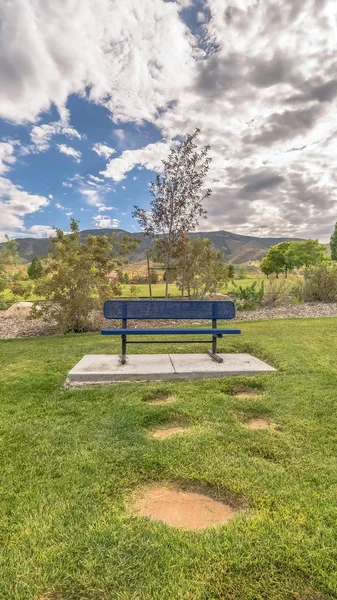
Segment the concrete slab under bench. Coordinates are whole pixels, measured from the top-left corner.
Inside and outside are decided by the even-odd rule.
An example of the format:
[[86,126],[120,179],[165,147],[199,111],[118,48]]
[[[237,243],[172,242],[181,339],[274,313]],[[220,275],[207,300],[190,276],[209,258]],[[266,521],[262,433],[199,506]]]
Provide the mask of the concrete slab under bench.
[[67,375],[67,385],[100,384],[111,382],[153,380],[200,379],[238,375],[244,376],[276,371],[275,369],[266,363],[248,354],[219,354],[224,359],[222,363],[215,362],[206,354],[145,354],[140,355],[128,355],[126,365],[121,365],[119,355],[85,355]]

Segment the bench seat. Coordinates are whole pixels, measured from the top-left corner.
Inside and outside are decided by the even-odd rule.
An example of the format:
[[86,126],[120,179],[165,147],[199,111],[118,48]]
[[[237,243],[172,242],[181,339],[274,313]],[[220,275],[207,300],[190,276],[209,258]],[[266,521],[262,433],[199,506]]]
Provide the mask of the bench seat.
[[197,328],[193,329],[189,328],[186,329],[182,328],[174,328],[176,329],[169,328],[143,329],[145,328],[139,329],[134,328],[130,329],[125,329],[122,328],[118,329],[103,329],[101,332],[102,335],[158,335],[162,334],[169,335],[177,335],[181,334],[200,335],[206,334],[215,335],[219,336],[225,334],[240,334],[242,330],[236,329],[216,328]]

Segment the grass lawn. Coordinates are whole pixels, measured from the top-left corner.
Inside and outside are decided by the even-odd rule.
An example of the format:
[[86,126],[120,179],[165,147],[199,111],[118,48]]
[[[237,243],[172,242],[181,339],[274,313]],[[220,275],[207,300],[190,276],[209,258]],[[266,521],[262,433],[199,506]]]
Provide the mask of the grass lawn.
[[[149,288],[148,284],[127,284],[123,286],[123,297],[130,297],[130,288],[137,290],[138,297],[149,297]],[[156,284],[152,284],[152,293],[154,297],[165,297],[165,283],[160,283]],[[169,284],[169,292],[170,296],[180,296],[181,292],[175,284]]]
[[[261,282],[264,281],[265,286],[269,284],[267,278],[262,277],[258,278],[253,278],[235,279],[235,285],[238,286],[246,287],[250,285],[255,281],[259,282],[258,283],[258,289]],[[152,293],[154,297],[165,297],[165,283],[152,284]],[[139,297],[149,297],[149,288],[148,284],[134,284],[132,287],[136,290]],[[180,296],[181,292],[178,287],[174,284],[169,284],[169,296]],[[231,281],[220,292],[225,294],[233,291],[235,287]],[[123,288],[123,297],[130,297],[130,285],[124,285]]]
[[[0,341],[1,454],[0,571],[0,598],[6,600],[324,600],[337,598],[337,510],[336,505],[337,449],[337,318],[242,322],[243,335],[220,341],[221,351],[248,351],[278,367],[278,373],[261,376],[187,382],[124,384],[104,387],[66,390],[61,387],[68,370],[86,353],[120,352],[119,342],[93,334],[48,338]],[[138,486],[155,483],[182,483],[194,489],[196,485],[218,498],[236,498],[242,507],[230,524],[196,533],[173,528],[134,515],[127,504]],[[149,439],[147,430],[172,420],[188,422],[192,426],[188,433],[165,440]],[[266,417],[277,425],[274,430],[250,431],[241,423],[252,417]],[[165,391],[176,398],[176,402],[164,405],[148,405],[145,400]],[[238,399],[233,394],[248,384],[260,393],[259,399]],[[164,346],[134,346],[133,352],[168,352]],[[197,352],[205,347],[170,345],[170,351]]]
[[[149,298],[149,288],[148,284],[135,284],[131,286],[131,284],[127,284],[122,287],[122,297],[130,297],[130,289],[131,287],[136,290],[138,297],[143,298]],[[235,285],[245,287],[252,284],[256,279],[260,284],[260,281],[265,281],[265,287],[268,283],[267,278],[247,278],[243,279],[235,279]],[[152,284],[152,291],[153,297],[165,297],[165,283]],[[181,296],[181,292],[175,284],[169,284],[169,296]],[[34,294],[31,294],[29,298],[17,298],[17,301],[26,301],[24,300],[33,301],[42,300],[44,299]],[[12,297],[10,290],[5,290],[3,293],[3,299],[8,302]],[[234,287],[230,281],[228,286],[224,287],[221,293],[227,293],[233,291]],[[23,281],[23,285],[27,284]]]

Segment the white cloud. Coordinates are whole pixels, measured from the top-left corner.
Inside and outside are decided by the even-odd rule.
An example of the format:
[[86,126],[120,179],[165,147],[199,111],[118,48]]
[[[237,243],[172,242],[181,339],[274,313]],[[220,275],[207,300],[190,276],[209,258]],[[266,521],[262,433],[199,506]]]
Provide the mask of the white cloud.
[[[77,173],[72,177],[68,178],[62,185],[65,187],[74,187],[83,197],[88,205],[98,207],[105,207],[105,205],[102,201],[102,197],[106,194],[111,192],[111,186],[104,182],[104,179],[93,176],[88,180],[83,176]],[[105,210],[112,210],[114,207],[109,207]]]
[[82,155],[80,151],[75,150],[75,149],[64,144],[58,144],[57,146],[60,152],[65,154],[74,158],[77,163],[81,162],[81,157]]
[[0,236],[4,237],[5,232],[18,232],[26,230],[24,220],[25,215],[36,212],[49,204],[48,199],[42,196],[30,194],[19,187],[6,178],[0,176],[0,203],[1,227]]
[[49,199],[53,199],[53,194],[49,194],[48,197]]
[[53,102],[59,108],[64,107],[68,96],[73,93],[83,94],[87,89],[91,100],[106,105],[114,115],[115,120],[141,122],[154,119],[158,106],[164,106],[169,98],[177,98],[183,85],[188,83],[190,65],[192,61],[191,34],[179,17],[179,7],[176,3],[159,0],[126,0],[126,5],[106,0],[94,3],[90,0],[64,0],[60,5],[42,0],[13,0],[1,4],[2,34],[0,40],[0,54],[2,58],[0,100],[1,116],[15,122],[34,121],[39,113],[48,109]]
[[[123,124],[129,122],[138,125],[148,122],[168,140],[201,126],[200,142],[211,144],[213,160],[208,182],[214,191],[207,207],[210,218],[202,227],[232,229],[238,232],[264,235],[303,234],[326,236],[337,215],[335,160],[337,149],[335,110],[337,97],[335,0],[283,0],[282,4],[269,0],[232,0],[228,5],[221,0],[207,0],[196,4],[207,20],[194,36],[183,21],[185,8],[194,4],[191,0],[168,2],[161,0],[126,0],[122,2],[82,0],[64,0],[60,3],[43,0],[13,0],[0,4],[2,31],[0,39],[0,116],[17,123],[34,122],[41,112],[55,105],[60,112],[60,121],[32,127],[32,146],[20,147],[18,154],[48,147],[53,135],[81,136],[71,126],[65,105],[70,94],[86,95],[91,102],[106,106],[117,129],[111,131],[120,147],[128,147]],[[110,158],[103,175],[120,182],[133,167],[160,169],[160,142],[136,149],[132,138],[132,146],[116,158]],[[92,206],[102,204],[102,190],[81,191]],[[4,172],[14,164],[14,152],[7,149],[1,163]]]
[[28,231],[28,233],[33,235],[33,237],[41,238],[50,237],[54,237],[55,235],[55,231],[53,227],[45,225],[35,225],[31,227],[30,227]]
[[66,211],[66,216],[70,217],[71,216],[73,215],[73,212],[71,211],[67,212]]
[[114,149],[104,144],[100,143],[96,143],[92,146],[92,150],[98,154],[99,156],[103,156],[106,160],[107,159],[113,154],[117,151]]
[[181,7],[182,8],[187,8],[191,6],[192,6],[192,4],[193,0],[177,0],[177,2]]
[[[0,240],[4,238],[5,234],[15,235],[25,231],[25,227],[24,218],[26,214],[30,214],[36,212],[49,204],[49,200],[43,196],[30,194],[7,178],[0,176],[0,213],[1,217],[0,232]],[[9,171],[16,161],[14,154],[15,146],[19,146],[19,142],[15,140],[11,142],[4,142],[0,143],[0,174],[4,174],[5,172]]]
[[96,190],[88,189],[80,189],[80,193],[84,196],[88,204],[92,206],[96,206],[100,204],[100,198],[99,194]]
[[197,14],[197,22],[200,23],[205,23],[206,21],[206,17],[205,13],[204,13],[200,11]]
[[55,206],[59,209],[61,210],[65,210],[65,207],[58,202],[57,202]]
[[98,209],[98,212],[102,212],[107,211],[117,210],[117,208],[112,206],[107,206],[103,204],[101,204]]
[[54,135],[63,135],[70,138],[75,138],[82,139],[82,135],[69,124],[70,116],[69,111],[65,109],[60,110],[62,116],[60,120],[48,124],[36,125],[31,130],[30,136],[34,146],[30,146],[24,149],[23,153],[26,154],[30,152],[38,151],[38,152],[47,150],[49,148],[51,140]]
[[99,172],[107,178],[111,178],[115,181],[118,182],[124,179],[127,172],[131,171],[136,166],[140,166],[152,170],[159,170],[161,166],[161,160],[168,155],[169,147],[165,142],[157,142],[136,150],[126,150],[118,157],[111,160],[106,166],[106,170]]
[[104,182],[104,179],[98,177],[90,174],[88,177],[93,181],[97,183],[101,183]]
[[16,162],[16,158],[14,155],[14,144],[7,142],[0,142],[0,175],[10,170],[11,166]]
[[120,221],[117,219],[113,219],[105,215],[98,215],[92,218],[92,219],[94,223],[97,228],[118,228]]
[[118,139],[120,143],[124,142],[126,137],[126,135],[123,129],[115,129],[113,132],[116,136]]

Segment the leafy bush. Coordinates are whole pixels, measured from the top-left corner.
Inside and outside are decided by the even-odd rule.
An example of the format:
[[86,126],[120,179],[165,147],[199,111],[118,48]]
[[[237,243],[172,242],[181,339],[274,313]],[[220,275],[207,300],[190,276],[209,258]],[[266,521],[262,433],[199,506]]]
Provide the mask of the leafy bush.
[[312,267],[305,270],[303,280],[299,280],[294,286],[292,294],[301,301],[314,301],[333,302],[337,301],[337,265],[333,264],[326,264],[316,267]]
[[233,264],[232,263],[228,263],[227,265],[228,269],[228,278],[232,280],[233,278],[234,280],[235,273],[235,269]]
[[231,294],[236,303],[238,310],[245,310],[254,309],[261,304],[264,296],[264,282],[262,282],[259,289],[257,289],[257,283],[255,280],[251,285],[246,287],[240,286],[236,286],[236,288]]
[[[121,283],[123,279],[122,267],[128,255],[137,245],[136,241],[128,238],[118,241],[116,236],[88,236],[82,243],[77,221],[71,219],[71,233],[66,235],[60,230],[56,228],[56,237],[51,239],[55,252],[44,261],[44,276],[35,283],[35,292],[45,298],[48,302],[43,304],[43,312],[47,318],[54,318],[62,332],[82,332],[91,329],[91,316],[93,311],[102,308],[103,301],[113,297],[120,296],[122,292]],[[113,271],[117,271],[118,276],[116,280],[109,282],[108,275]]]
[[247,269],[246,265],[242,264],[239,266],[238,273],[238,279],[245,279],[247,276]]
[[158,283],[159,276],[157,271],[153,269],[151,271],[151,280],[152,284],[154,284]]
[[12,303],[8,301],[5,301],[0,295],[0,311],[8,309]]
[[130,299],[134,299],[137,300],[138,298],[138,294],[137,287],[133,284],[130,285],[130,290],[129,297]]
[[28,277],[31,279],[38,279],[42,277],[43,273],[43,267],[40,258],[37,256],[33,258],[32,262],[28,268],[27,271]]
[[31,290],[29,284],[25,285],[27,277],[22,271],[13,272],[13,267],[19,263],[19,256],[17,250],[18,244],[15,240],[11,240],[6,236],[7,241],[5,243],[0,252],[0,297],[1,307],[7,308],[4,296],[1,293],[5,291],[7,292],[6,297],[9,302],[12,303],[20,299],[29,297]]

